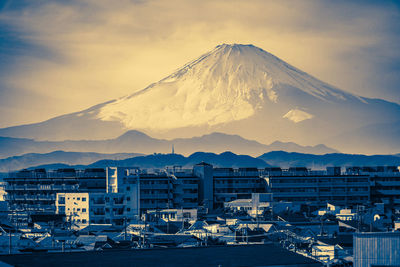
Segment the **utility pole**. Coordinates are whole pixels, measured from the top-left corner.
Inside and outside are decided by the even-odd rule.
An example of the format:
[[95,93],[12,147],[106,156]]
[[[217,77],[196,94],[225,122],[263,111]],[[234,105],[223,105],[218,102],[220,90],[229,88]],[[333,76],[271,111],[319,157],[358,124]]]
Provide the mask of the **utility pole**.
[[52,247],[53,249],[55,245],[54,234],[54,221],[52,221],[51,224],[51,229],[52,243]]
[[12,248],[12,242],[11,229],[9,229],[9,254],[11,254]]
[[246,230],[246,244],[248,244],[248,224],[245,230]]
[[[169,211],[167,212],[167,234],[169,234]],[[168,209],[169,210],[169,209]]]
[[147,226],[146,221],[146,216],[144,222],[144,226],[143,241],[142,248],[146,247],[145,246],[146,238],[145,240],[146,236],[146,230]]
[[181,214],[182,218],[182,232],[184,229],[184,218],[183,211],[183,207],[181,207],[181,211],[182,215]]
[[257,228],[258,231],[259,227],[259,220],[258,216],[259,214],[258,213],[259,207],[258,203],[259,204],[257,200],[256,211],[256,216]]
[[124,240],[126,240],[127,236],[127,230],[126,217],[124,217]]

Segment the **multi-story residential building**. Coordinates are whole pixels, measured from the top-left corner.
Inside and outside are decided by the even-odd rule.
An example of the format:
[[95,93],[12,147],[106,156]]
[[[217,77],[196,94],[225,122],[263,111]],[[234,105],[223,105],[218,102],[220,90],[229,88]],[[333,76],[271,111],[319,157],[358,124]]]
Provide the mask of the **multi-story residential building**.
[[90,223],[110,223],[114,225],[119,225],[137,219],[141,212],[149,210],[169,210],[174,207],[179,208],[197,208],[198,204],[198,188],[197,186],[198,178],[193,175],[193,171],[180,169],[178,170],[147,173],[148,172],[142,172],[137,168],[122,168],[110,167],[106,169],[107,179],[106,193],[58,193],[56,205],[58,213],[65,213],[68,220],[80,226],[84,226]]
[[47,171],[44,169],[37,169],[35,170],[24,170],[17,172],[10,173],[8,178],[3,179],[7,182],[5,189],[7,193],[6,198],[10,211],[13,215],[11,219],[19,221],[23,223],[27,223],[28,215],[33,213],[44,212],[55,213],[55,206],[56,194],[60,192],[104,192],[106,179],[104,169],[87,169],[83,170],[67,169],[60,169],[53,171]]
[[223,207],[225,201],[227,202],[238,199],[250,199],[253,193],[266,193],[266,184],[265,180],[261,177],[258,168],[241,168],[237,169],[229,168],[213,168],[214,203],[214,207]]
[[[274,201],[281,201],[310,204],[318,206],[325,206],[327,202],[344,206],[364,205],[371,201],[378,202],[400,203],[400,177],[398,169],[394,167],[379,167],[349,168],[343,174],[340,167],[328,167],[326,171],[312,171],[303,167],[285,169],[277,168],[268,168],[261,170],[254,168],[215,168],[209,164],[203,162],[190,169],[183,169],[179,167],[168,168],[161,171],[140,170],[139,168],[130,168],[110,167],[106,169],[88,169],[84,170],[66,169],[47,171],[40,169],[30,171],[26,170],[10,174],[6,180],[6,199],[12,212],[55,212],[56,193],[61,197],[69,197],[76,202],[78,192],[80,200],[86,192],[89,207],[85,207],[91,218],[84,218],[84,214],[79,215],[76,220],[84,220],[88,223],[93,219],[95,223],[110,221],[115,224],[119,223],[126,218],[130,220],[149,210],[176,209],[190,209],[202,207],[206,210],[223,207],[224,202],[240,199],[249,199],[253,193],[273,193]],[[61,213],[64,205],[66,215],[70,216],[75,210],[66,203],[58,207]],[[121,200],[127,209],[122,210],[116,207]],[[115,197],[118,203],[110,200]]]
[[81,227],[91,224],[103,224],[124,225],[132,220],[137,219],[140,213],[139,181],[138,168],[106,168],[106,192],[66,193],[58,193],[56,203],[57,213],[66,215],[66,219],[74,225]]
[[179,169],[174,169],[172,172],[168,170],[168,174],[171,178],[173,196],[172,200],[173,204],[173,208],[180,209],[178,208],[191,209],[197,209],[199,202],[199,179],[194,173],[192,169],[185,169],[187,170]]
[[392,166],[378,166],[374,167],[350,167],[345,171],[349,174],[360,175],[369,175],[371,184],[371,202],[376,203],[395,204],[400,205],[400,173],[398,167]]
[[306,203],[316,205],[325,206],[327,202],[347,206],[362,204],[367,204],[370,200],[370,179],[369,175],[353,175],[341,174],[333,169],[328,170],[324,175],[312,173],[303,169],[293,169],[283,170],[278,176],[275,169],[273,174],[270,174],[270,169],[266,168],[264,173],[269,189],[273,193],[274,201],[285,201]]
[[72,226],[84,227],[90,224],[111,224],[121,226],[137,218],[137,209],[133,208],[129,196],[123,193],[58,193],[56,202],[57,214],[66,214],[66,221],[71,222]]

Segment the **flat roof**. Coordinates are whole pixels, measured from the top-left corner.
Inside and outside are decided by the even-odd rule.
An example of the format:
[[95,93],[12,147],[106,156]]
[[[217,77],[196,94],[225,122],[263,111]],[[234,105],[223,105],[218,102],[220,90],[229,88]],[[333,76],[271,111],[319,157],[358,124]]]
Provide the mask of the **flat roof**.
[[176,248],[160,249],[109,250],[101,251],[79,252],[53,253],[16,254],[12,255],[0,255],[0,261],[15,266],[100,266],[206,266],[251,266],[290,265],[322,266],[322,264],[314,260],[284,249],[274,244],[264,244],[260,245],[215,246],[209,247]]

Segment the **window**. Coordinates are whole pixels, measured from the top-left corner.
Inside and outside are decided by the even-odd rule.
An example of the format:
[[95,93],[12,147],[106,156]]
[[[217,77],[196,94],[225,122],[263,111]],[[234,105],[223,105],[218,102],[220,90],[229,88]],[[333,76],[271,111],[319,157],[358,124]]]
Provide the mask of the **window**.
[[80,197],[78,197],[77,200],[80,200]]
[[80,211],[82,209],[78,208],[77,207],[77,211]]
[[128,191],[130,191],[130,186],[129,186],[125,189]]
[[127,210],[129,213],[131,209],[129,208],[127,208]]
[[130,201],[130,197],[127,197],[127,201]]
[[82,200],[84,203],[86,201],[86,197],[83,197]]
[[82,212],[86,213],[86,208],[82,208]]
[[82,219],[82,223],[86,224],[87,220],[86,222],[86,219]]

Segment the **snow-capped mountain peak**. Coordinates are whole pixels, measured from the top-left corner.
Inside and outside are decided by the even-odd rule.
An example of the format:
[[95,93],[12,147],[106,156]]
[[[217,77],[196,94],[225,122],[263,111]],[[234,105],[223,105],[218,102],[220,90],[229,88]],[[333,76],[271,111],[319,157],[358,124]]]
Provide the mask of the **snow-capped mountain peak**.
[[203,125],[210,126],[241,120],[251,116],[266,105],[272,105],[278,102],[280,94],[279,89],[283,85],[301,89],[305,93],[322,100],[327,101],[334,99],[346,99],[347,94],[331,87],[299,70],[267,52],[252,45],[228,44],[223,44],[184,66],[165,78],[136,93],[119,99],[103,107],[97,117],[106,121],[120,121],[129,129],[140,129],[163,130]]
[[400,148],[398,127],[400,114],[400,105],[380,99],[372,99],[361,97],[342,91],[323,82],[294,67],[273,55],[252,45],[223,44],[180,68],[170,75],[142,90],[115,100],[96,105],[86,110],[60,116],[41,123],[0,129],[0,136],[6,136],[53,140],[110,139],[120,135],[129,130],[135,130],[145,133],[154,138],[163,139],[190,138],[215,132],[240,136],[244,138],[266,144],[276,141],[293,142],[305,145],[325,144],[345,152],[356,153],[397,153]]

